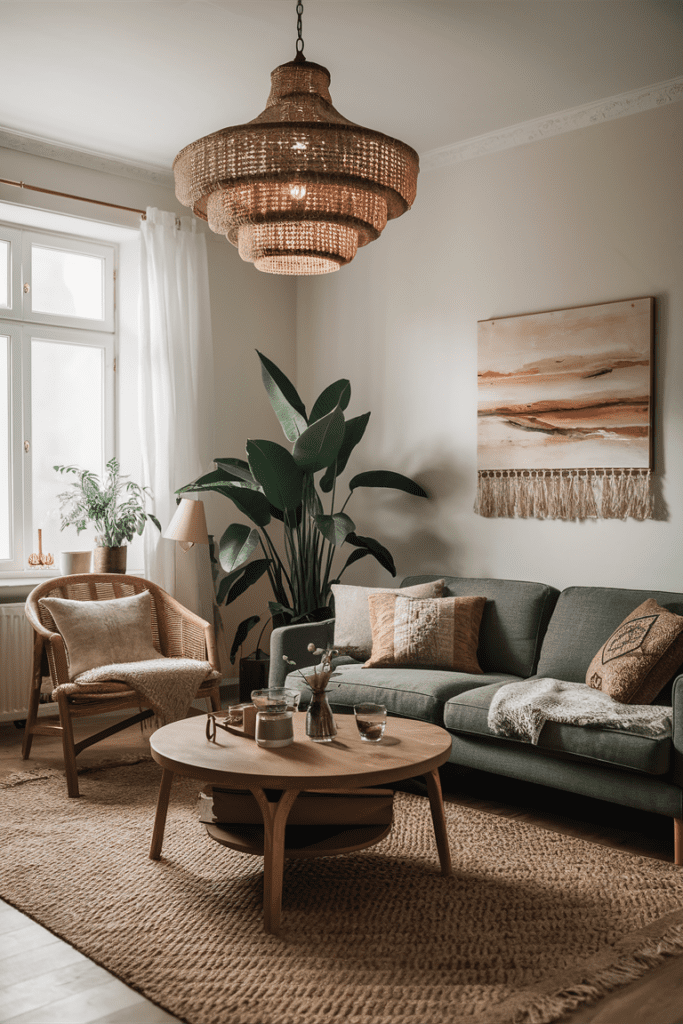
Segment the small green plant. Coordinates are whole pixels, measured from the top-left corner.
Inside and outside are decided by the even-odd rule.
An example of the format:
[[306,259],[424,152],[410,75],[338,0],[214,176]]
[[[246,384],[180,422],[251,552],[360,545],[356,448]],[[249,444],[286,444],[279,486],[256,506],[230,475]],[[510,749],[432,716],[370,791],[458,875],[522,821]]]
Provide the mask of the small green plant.
[[136,534],[141,535],[149,518],[161,532],[161,525],[155,516],[145,511],[145,499],[151,496],[151,492],[121,475],[118,459],[113,458],[106,465],[107,474],[103,485],[96,473],[73,466],[53,466],[54,470],[61,474],[73,474],[79,479],[71,482],[68,489],[57,496],[60,506],[61,529],[74,525],[79,534],[91,524],[95,527],[97,544],[104,547],[119,547],[131,541]]
[[[412,479],[392,471],[365,471],[348,480],[348,495],[339,506],[338,481],[355,447],[363,437],[371,413],[345,419],[344,412],[350,402],[351,386],[347,379],[336,380],[321,393],[308,413],[291,380],[270,360],[258,351],[262,381],[290,448],[268,440],[247,440],[246,459],[215,458],[216,469],[175,492],[214,491],[226,497],[253,525],[234,523],[223,532],[213,564],[218,604],[230,604],[266,573],[275,599],[268,604],[275,625],[331,618],[332,589],[347,568],[363,557],[371,556],[395,577],[396,570],[391,553],[376,540],[356,533],[356,525],[345,510],[357,488],[391,488],[426,499],[426,491]],[[238,625],[230,656],[232,663],[241,644],[261,618],[254,614]],[[346,560],[340,568],[336,563],[347,552]],[[219,564],[225,575],[219,580]]]

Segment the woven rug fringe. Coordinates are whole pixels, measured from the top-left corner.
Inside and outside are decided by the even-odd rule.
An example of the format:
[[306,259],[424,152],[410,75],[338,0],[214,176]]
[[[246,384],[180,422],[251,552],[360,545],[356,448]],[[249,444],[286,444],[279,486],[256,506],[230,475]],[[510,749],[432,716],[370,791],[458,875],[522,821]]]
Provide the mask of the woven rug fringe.
[[590,469],[540,470],[480,470],[474,511],[484,517],[559,519],[585,519],[592,518],[645,520],[653,517],[653,499],[651,487],[651,469]]
[[658,941],[650,939],[639,949],[628,955],[624,954],[617,963],[599,970],[584,982],[546,996],[542,996],[534,1003],[526,1007],[524,1012],[513,1017],[515,1024],[551,1024],[559,1018],[583,1005],[589,1004],[618,988],[638,979],[665,960],[683,952],[683,926],[679,925],[668,932]]

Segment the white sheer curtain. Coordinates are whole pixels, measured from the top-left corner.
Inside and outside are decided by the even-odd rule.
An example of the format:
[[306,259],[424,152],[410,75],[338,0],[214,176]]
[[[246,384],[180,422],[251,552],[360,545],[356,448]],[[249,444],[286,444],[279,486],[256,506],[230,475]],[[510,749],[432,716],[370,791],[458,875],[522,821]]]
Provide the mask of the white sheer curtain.
[[[154,512],[165,530],[176,508],[175,490],[213,468],[213,352],[210,314],[206,241],[197,221],[189,216],[178,221],[174,214],[148,207],[142,227],[138,383],[139,424],[144,483],[152,489]],[[207,548],[178,554],[175,542],[162,538],[151,524],[144,532],[145,575],[192,609],[212,620],[212,593]]]

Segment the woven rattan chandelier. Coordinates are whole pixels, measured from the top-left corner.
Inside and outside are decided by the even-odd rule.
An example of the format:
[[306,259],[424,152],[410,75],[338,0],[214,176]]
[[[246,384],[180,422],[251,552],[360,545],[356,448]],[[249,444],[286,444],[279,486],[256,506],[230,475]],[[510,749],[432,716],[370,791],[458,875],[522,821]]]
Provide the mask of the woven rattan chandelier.
[[388,219],[398,217],[411,207],[415,197],[419,162],[417,152],[402,142],[348,121],[333,108],[329,92],[330,75],[327,69],[304,59],[302,25],[303,3],[297,3],[296,59],[276,68],[271,75],[271,90],[265,111],[250,122],[220,130],[185,147],[173,161],[177,199],[237,247],[242,260],[253,262],[258,270],[274,274],[305,275],[329,273],[352,261],[359,247],[379,237]]

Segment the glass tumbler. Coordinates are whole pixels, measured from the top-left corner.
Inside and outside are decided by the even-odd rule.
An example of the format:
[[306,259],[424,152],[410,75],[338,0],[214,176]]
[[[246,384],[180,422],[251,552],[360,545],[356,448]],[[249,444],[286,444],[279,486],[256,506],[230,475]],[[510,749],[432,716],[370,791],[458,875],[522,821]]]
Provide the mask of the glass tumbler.
[[387,714],[387,709],[384,705],[372,703],[362,703],[354,706],[354,711],[356,723],[361,740],[368,742],[377,742],[381,740],[385,730]]

